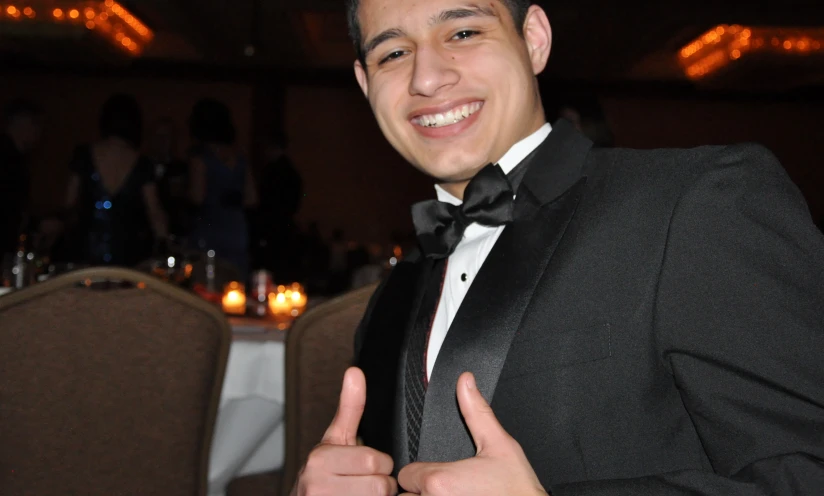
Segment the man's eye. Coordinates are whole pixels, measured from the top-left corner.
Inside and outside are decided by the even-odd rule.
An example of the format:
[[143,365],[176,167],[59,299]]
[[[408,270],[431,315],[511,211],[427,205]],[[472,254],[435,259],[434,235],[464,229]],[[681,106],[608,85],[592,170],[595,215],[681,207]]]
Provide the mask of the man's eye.
[[385,57],[379,61],[379,65],[381,65],[385,63],[398,58],[402,56],[405,53],[401,50],[397,50],[397,51],[392,52]]
[[453,39],[461,40],[470,38],[480,33],[478,31],[470,30],[463,30],[458,32],[453,36]]

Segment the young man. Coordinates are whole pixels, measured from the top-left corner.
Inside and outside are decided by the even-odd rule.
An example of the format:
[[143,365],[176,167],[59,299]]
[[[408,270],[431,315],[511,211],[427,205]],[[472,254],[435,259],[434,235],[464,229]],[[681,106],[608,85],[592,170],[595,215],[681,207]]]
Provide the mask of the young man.
[[[814,227],[802,197],[771,154],[755,145],[650,151],[597,149],[567,122],[546,124],[535,78],[548,61],[552,34],[544,11],[521,0],[362,0],[350,2],[350,22],[358,53],[354,71],[385,136],[410,163],[435,179],[438,199],[412,207],[422,253],[398,265],[371,302],[357,338],[358,366],[346,372],[338,414],[299,476],[296,494],[395,494],[397,490],[430,495],[537,494],[574,495],[818,495],[824,486],[824,377],[819,357],[824,341],[824,238]],[[367,446],[355,445],[358,429]]]
[[0,260],[4,253],[17,252],[19,235],[31,227],[26,225],[28,216],[30,180],[30,174],[27,156],[36,144],[40,136],[40,108],[32,102],[22,99],[16,99],[5,106],[3,116],[5,125],[0,138]]

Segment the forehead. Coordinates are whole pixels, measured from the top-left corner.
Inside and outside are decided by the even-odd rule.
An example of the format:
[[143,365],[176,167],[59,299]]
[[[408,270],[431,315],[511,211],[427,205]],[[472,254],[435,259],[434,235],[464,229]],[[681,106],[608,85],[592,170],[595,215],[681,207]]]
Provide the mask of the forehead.
[[425,25],[437,17],[440,12],[455,9],[475,9],[490,10],[496,13],[499,19],[510,15],[506,7],[501,0],[360,0],[359,11],[358,13],[362,36],[366,38],[380,31],[412,25]]

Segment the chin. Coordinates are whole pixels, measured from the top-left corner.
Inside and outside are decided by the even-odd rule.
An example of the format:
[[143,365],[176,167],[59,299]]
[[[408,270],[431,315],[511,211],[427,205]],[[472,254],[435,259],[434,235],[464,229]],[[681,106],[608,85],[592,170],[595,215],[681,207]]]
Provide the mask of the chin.
[[438,160],[429,160],[420,164],[419,169],[441,182],[457,182],[471,179],[482,168],[489,163],[484,157],[473,158],[464,156],[459,160],[454,157],[439,157]]

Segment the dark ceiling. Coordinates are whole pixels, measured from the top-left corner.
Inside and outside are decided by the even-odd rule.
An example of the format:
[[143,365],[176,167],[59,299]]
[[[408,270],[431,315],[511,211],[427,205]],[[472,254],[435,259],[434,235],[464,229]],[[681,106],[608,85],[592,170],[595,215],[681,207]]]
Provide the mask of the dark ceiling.
[[[824,26],[824,0],[749,1],[743,0],[717,0],[622,2],[599,0],[547,0],[541,2],[548,14],[553,28],[554,46],[546,77],[595,82],[687,81],[677,62],[678,49],[711,27],[722,23],[761,26]],[[124,4],[155,31],[155,39],[142,56],[141,64],[186,63],[191,66],[269,68],[281,71],[329,70],[350,71],[354,53],[347,37],[342,0],[140,0],[124,1]],[[62,43],[59,49],[49,44],[28,39],[0,42],[0,55],[8,59],[32,59],[46,64],[75,59],[93,65],[111,63],[111,59],[100,55],[94,49],[72,51],[76,45]],[[802,71],[787,72],[768,67],[761,71],[748,71],[746,78],[728,78],[715,83],[730,86],[746,86],[748,81],[768,81],[775,88],[789,88],[803,84],[821,85],[824,81],[824,59],[820,58],[813,64],[807,63]]]

